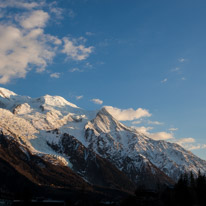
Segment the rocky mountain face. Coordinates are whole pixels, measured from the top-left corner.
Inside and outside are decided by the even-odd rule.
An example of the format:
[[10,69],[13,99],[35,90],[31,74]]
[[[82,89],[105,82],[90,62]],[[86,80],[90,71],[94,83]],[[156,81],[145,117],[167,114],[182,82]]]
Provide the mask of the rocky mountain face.
[[126,126],[119,122],[108,112],[106,106],[98,111],[87,111],[78,107],[59,96],[51,96],[47,95],[39,98],[32,98],[18,95],[4,88],[0,88],[0,161],[5,162],[17,172],[29,181],[38,185],[49,186],[59,188],[78,188],[87,187],[89,190],[95,187],[101,187],[127,191],[132,191],[138,186],[144,185],[148,188],[152,189],[157,185],[171,185],[177,180],[181,173],[191,171],[196,175],[200,169],[201,173],[206,173],[206,161],[202,160],[190,152],[175,144],[164,141],[155,141],[132,128]]

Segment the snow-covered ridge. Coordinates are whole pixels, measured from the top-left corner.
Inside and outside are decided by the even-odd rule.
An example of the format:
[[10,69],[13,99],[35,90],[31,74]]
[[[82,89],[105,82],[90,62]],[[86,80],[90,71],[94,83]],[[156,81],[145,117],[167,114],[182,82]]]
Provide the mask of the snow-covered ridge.
[[69,102],[62,97],[60,96],[54,96],[46,95],[44,96],[43,96],[37,99],[38,101],[42,102],[42,103],[50,106],[61,107],[66,105],[74,108],[80,108],[76,106],[76,105]]

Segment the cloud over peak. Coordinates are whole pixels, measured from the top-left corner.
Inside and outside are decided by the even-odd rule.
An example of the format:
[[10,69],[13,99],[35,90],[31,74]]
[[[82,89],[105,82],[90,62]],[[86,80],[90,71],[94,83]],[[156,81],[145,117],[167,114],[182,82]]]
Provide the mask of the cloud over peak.
[[132,127],[134,128],[139,132],[144,134],[152,139],[157,140],[169,140],[174,139],[174,137],[172,133],[168,133],[163,131],[159,132],[152,133],[148,131],[153,129],[153,127],[147,127],[141,126],[143,127]]
[[125,121],[138,119],[142,117],[150,117],[151,115],[148,111],[148,110],[140,108],[139,108],[136,110],[135,110],[131,108],[127,109],[121,109],[110,106],[105,106],[105,107],[109,113],[113,116],[118,120],[121,121]]

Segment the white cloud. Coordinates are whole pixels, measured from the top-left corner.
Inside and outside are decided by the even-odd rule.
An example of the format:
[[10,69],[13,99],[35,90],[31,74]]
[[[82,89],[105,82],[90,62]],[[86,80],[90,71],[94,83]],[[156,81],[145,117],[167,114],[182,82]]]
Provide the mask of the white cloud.
[[99,99],[91,99],[92,102],[96,104],[101,104],[99,105],[103,104],[103,101]]
[[169,80],[166,78],[162,80],[161,83],[165,83]]
[[79,100],[83,98],[83,95],[79,96],[76,96],[76,99]]
[[89,32],[84,33],[88,36],[93,36],[94,34],[95,33]]
[[57,1],[52,1],[54,2],[49,3],[49,6],[48,5],[47,3],[47,7],[49,7],[49,8],[49,10],[52,14],[52,17],[54,17],[54,14],[57,19],[62,19],[63,18],[63,14],[64,10],[65,9],[59,8],[57,4],[58,4]]
[[[206,144],[198,144],[195,139],[191,137],[178,139],[174,137],[173,131],[175,131],[179,129],[177,128],[172,128],[168,129],[171,131],[170,133],[162,131],[160,132],[151,132],[149,131],[155,128],[151,127],[147,127],[143,126],[139,127],[133,126],[131,127],[135,129],[139,132],[152,139],[157,140],[165,140],[170,142],[179,144],[181,146],[187,150],[193,150],[202,149],[206,149]],[[140,123],[142,122],[140,121],[139,123],[137,120],[137,124]],[[132,124],[134,124],[133,122]]]
[[194,143],[195,141],[195,139],[190,137],[191,138],[183,138],[176,141],[176,143],[181,144],[179,145],[184,145],[186,143]]
[[187,60],[183,58],[179,58],[178,61],[182,63],[186,61]]
[[133,125],[137,124],[141,124],[142,122],[142,120],[138,120],[140,121],[133,121],[132,123]]
[[157,121],[152,121],[148,120],[144,121],[143,120],[139,120],[137,121],[133,121],[132,123],[133,125],[138,124],[140,124],[144,122],[145,123],[151,125],[163,125],[164,123]]
[[86,68],[90,68],[90,69],[94,67],[92,66],[88,61],[85,65]]
[[78,68],[73,68],[68,71],[70,72],[82,72],[84,71]]
[[24,78],[29,70],[30,70],[35,66],[39,71],[43,71],[47,65],[52,59],[55,54],[55,48],[52,49],[50,45],[53,42],[48,42],[47,35],[44,34],[42,29],[38,28],[29,30],[25,29],[22,30],[14,26],[0,25],[0,60],[1,58],[0,65],[0,83],[3,84],[7,83],[13,78]]
[[46,24],[49,18],[49,14],[48,13],[43,11],[44,10],[36,10],[31,13],[29,13],[29,15],[21,17],[21,21],[20,23],[23,28],[30,29],[37,27],[40,28],[45,27]]
[[181,139],[176,142],[177,143],[181,146],[188,150],[193,150],[202,149],[206,149],[206,144],[195,144],[196,140],[195,142],[195,139],[191,138],[186,138],[182,139],[184,141],[181,141]]
[[[0,24],[0,46],[1,44],[0,53],[0,84],[5,84],[9,82],[14,78],[25,78],[26,75],[31,69],[36,68],[36,71],[44,71],[48,63],[51,62],[55,54],[55,48],[52,47],[58,39],[57,37],[53,37],[53,39],[51,35],[44,34],[44,28],[49,18],[49,14],[41,10],[29,10],[29,12],[16,13],[12,16],[13,18],[13,23],[4,21],[3,24]],[[37,7],[41,4],[33,3],[25,3],[25,1],[8,1],[4,2],[0,1],[0,7],[22,7],[28,9],[32,9]]]
[[148,124],[159,125],[163,125],[163,123],[158,121],[152,121],[148,120],[147,122]]
[[177,131],[179,129],[177,128],[170,128],[167,130],[172,131]]
[[155,140],[167,140],[174,139],[174,138],[173,134],[165,132],[161,132],[151,133],[148,131],[153,129],[153,127],[147,127],[141,126],[143,127],[132,127],[134,128],[139,132],[144,134],[149,137]]
[[[159,132],[151,132],[149,131],[155,128],[151,127],[143,127],[145,126],[137,127],[133,126],[131,127],[135,129],[139,132],[152,139],[157,140],[165,140],[170,142],[179,144],[181,146],[187,150],[193,150],[202,149],[206,149],[206,144],[197,144],[195,139],[191,137],[178,139],[175,138],[173,133],[168,133],[163,131]],[[169,130],[174,131],[178,130],[176,129],[178,128],[172,128]]]
[[54,14],[55,14],[58,19],[62,19],[62,17],[63,9],[59,8],[53,8],[55,7],[51,8],[50,7],[50,12]]
[[37,7],[40,6],[43,2],[38,4],[37,2],[33,2],[29,3],[24,1],[24,0],[0,0],[0,8],[13,7],[19,8],[32,9]]
[[[76,39],[70,40],[67,38],[63,38],[64,46],[63,48],[62,44],[62,40],[57,37],[45,33],[45,28],[50,17],[49,13],[58,13],[58,9],[51,11],[51,9],[55,7],[48,6],[48,12],[43,11],[41,8],[45,6],[45,1],[35,1],[35,2],[19,0],[19,1],[14,0],[10,0],[4,1],[0,0],[0,5],[1,11],[6,13],[8,7],[22,8],[27,10],[18,10],[7,20],[5,19],[0,25],[0,84],[5,84],[11,81],[11,79],[18,78],[25,78],[27,74],[30,70],[34,69],[38,72],[41,72],[45,70],[48,64],[52,62],[53,58],[57,53],[60,50],[73,60],[83,60],[87,58],[92,51],[93,47],[86,48],[82,42],[82,44],[78,43]],[[82,36],[78,41],[86,42]],[[61,12],[59,9],[59,15]]]
[[186,149],[191,150],[204,149],[206,149],[206,144],[200,145],[202,144],[197,144],[199,145],[191,145],[186,147]]
[[148,110],[140,108],[136,109],[138,110],[131,109],[133,108],[125,109],[121,109],[110,106],[106,106],[105,108],[106,108],[108,112],[118,120],[121,121],[133,120],[138,119],[142,117],[150,117],[151,115],[148,111]]
[[149,133],[149,135],[148,136],[153,139],[156,140],[166,140],[173,139],[174,138],[173,134],[165,132],[158,132],[156,133]]
[[153,129],[153,127],[146,127],[142,126],[140,127],[132,127],[135,128],[138,132],[142,133],[146,135],[147,134],[148,136],[149,132],[148,131]]
[[187,79],[184,77],[182,77],[181,80],[185,81]]
[[94,47],[90,46],[91,47],[86,47],[82,44],[77,45],[77,40],[73,39],[70,39],[66,37],[64,39],[63,37],[64,45],[64,50],[63,48],[62,53],[65,53],[68,57],[69,58],[74,59],[72,60],[77,60],[79,61],[84,60],[88,57],[90,53],[92,53]]
[[175,140],[175,144],[176,143],[188,150],[206,149],[204,148],[206,148],[206,144],[202,144],[196,143],[196,140],[194,138],[190,137],[188,138],[184,138]]
[[173,69],[171,69],[171,72],[176,72],[181,70],[179,69],[181,68],[177,67]]
[[49,77],[54,78],[60,78],[60,73],[56,72],[49,75],[51,76]]

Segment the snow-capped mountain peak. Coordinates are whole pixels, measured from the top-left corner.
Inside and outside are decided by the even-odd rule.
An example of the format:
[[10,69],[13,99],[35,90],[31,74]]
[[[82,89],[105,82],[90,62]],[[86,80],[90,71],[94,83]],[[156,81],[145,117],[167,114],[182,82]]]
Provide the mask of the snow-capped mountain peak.
[[7,89],[0,87],[0,96],[4,98],[10,98],[12,96],[16,96],[17,94]]
[[75,108],[80,108],[74,104],[69,102],[62,97],[60,96],[56,96],[46,95],[44,96],[43,96],[37,99],[39,101],[46,105],[57,107],[61,107],[68,106]]
[[[134,130],[131,128],[129,128],[121,123],[117,120],[107,111],[106,107],[104,107],[100,109],[95,118],[91,121],[97,131],[105,133],[108,133],[116,131],[129,130]],[[87,125],[85,127],[87,130]]]

